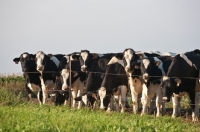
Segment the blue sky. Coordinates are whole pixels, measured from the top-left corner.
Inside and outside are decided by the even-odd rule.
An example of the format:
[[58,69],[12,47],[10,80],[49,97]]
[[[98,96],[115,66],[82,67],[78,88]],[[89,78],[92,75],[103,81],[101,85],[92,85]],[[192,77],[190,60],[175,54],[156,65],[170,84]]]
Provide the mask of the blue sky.
[[200,0],[114,0],[34,0],[0,0],[0,42],[1,46],[0,51],[0,73],[17,73],[21,72],[21,65],[15,65],[12,61],[13,58],[18,57],[24,52],[35,53],[40,50],[46,53],[59,54],[66,54],[85,49],[92,51],[90,52],[103,53],[122,52],[126,48],[132,48],[137,51],[148,51],[157,50],[161,52],[172,52],[181,53],[195,49],[200,47]]

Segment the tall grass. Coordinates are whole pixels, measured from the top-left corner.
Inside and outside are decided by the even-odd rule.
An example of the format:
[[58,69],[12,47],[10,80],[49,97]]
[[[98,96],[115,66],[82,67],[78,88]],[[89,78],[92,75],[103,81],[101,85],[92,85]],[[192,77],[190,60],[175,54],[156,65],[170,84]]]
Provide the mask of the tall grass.
[[5,87],[11,89],[19,89],[17,90],[21,89],[24,89],[24,83],[25,81],[23,76],[18,74],[12,74],[4,75],[6,74],[1,74],[0,77],[0,85],[1,87]]

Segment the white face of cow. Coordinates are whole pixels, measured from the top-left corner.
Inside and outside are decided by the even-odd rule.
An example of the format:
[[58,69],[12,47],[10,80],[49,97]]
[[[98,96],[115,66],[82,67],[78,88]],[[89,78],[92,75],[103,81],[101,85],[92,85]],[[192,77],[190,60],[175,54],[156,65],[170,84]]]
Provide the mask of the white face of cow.
[[106,89],[103,87],[101,87],[98,91],[98,92],[100,99],[100,109],[104,109],[105,108],[104,105],[103,101],[106,96]]
[[68,88],[67,81],[67,80],[69,77],[69,70],[65,69],[63,69],[61,73],[61,75],[63,79],[62,90],[64,90]]
[[130,63],[134,53],[133,52],[133,51],[129,49],[130,50],[125,51],[124,54],[124,58],[127,64],[125,67],[125,71],[128,73],[129,70],[130,72]]
[[45,54],[41,51],[39,51],[38,53],[37,51],[36,57],[37,71],[42,72],[44,69],[43,61],[44,61]]
[[88,52],[83,52],[82,51],[81,56],[83,60],[83,66],[82,64],[81,69],[84,73],[84,71],[87,67],[85,64],[86,60],[88,56]]

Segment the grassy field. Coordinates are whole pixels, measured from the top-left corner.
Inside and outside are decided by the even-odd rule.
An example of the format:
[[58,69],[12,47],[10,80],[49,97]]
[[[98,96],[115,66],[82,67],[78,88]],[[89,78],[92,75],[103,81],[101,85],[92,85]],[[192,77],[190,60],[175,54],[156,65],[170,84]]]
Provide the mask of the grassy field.
[[48,104],[40,106],[41,105],[26,102],[22,100],[22,94],[19,93],[17,94],[4,88],[0,88],[0,132],[23,132],[21,131],[28,132],[63,132],[196,132],[200,131],[200,123],[193,123],[189,120],[184,119],[181,117],[173,119],[169,116],[163,116],[155,119],[153,115],[144,115],[146,116],[135,115],[129,112],[121,114],[116,112],[105,113],[105,111],[95,110],[91,110],[87,108],[84,108],[80,110],[73,109],[66,106],[53,106]]
[[[50,103],[45,105],[40,106],[37,102],[37,98],[35,103],[30,103],[26,102],[26,93],[24,87],[24,82],[23,77],[11,76],[6,77],[1,77],[0,80],[0,132],[37,132],[102,132],[200,132],[200,123],[191,123],[191,113],[190,108],[188,104],[189,100],[186,96],[181,102],[181,106],[183,110],[182,114],[179,118],[173,119],[171,118],[172,108],[172,104],[167,102],[167,108],[168,112],[163,116],[156,118],[152,115],[139,116],[139,114],[135,115],[130,112],[123,113],[123,114],[115,112],[107,113],[105,111],[97,110],[91,110],[88,108],[83,108],[80,110],[73,109],[66,106],[54,106]],[[185,115],[188,110],[189,115],[187,116]]]

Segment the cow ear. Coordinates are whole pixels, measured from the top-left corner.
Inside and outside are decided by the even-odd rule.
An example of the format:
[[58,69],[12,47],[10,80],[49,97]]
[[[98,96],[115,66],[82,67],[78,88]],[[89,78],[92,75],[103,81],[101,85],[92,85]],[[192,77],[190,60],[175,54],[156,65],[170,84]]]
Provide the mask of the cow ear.
[[161,65],[160,64],[160,61],[156,61],[155,64],[157,66]]
[[143,59],[144,57],[144,55],[139,53],[140,54],[135,54],[137,55],[139,59]]
[[19,64],[18,63],[20,60],[20,58],[15,58],[14,57],[13,62],[15,62],[15,64]]

